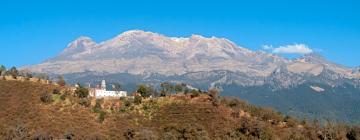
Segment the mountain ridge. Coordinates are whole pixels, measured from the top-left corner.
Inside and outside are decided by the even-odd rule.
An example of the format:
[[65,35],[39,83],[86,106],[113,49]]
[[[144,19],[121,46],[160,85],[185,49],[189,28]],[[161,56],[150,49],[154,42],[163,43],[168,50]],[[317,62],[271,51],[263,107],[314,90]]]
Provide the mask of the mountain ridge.
[[[238,96],[254,104],[270,106],[286,114],[293,114],[301,116],[321,117],[332,116],[328,119],[342,119],[348,122],[357,122],[357,113],[351,110],[353,106],[358,104],[360,89],[360,68],[352,68],[337,64],[328,60],[319,54],[313,53],[294,59],[285,58],[278,55],[261,51],[253,51],[239,46],[227,39],[212,37],[208,38],[198,35],[193,35],[189,37],[169,37],[155,33],[137,30],[133,30],[121,34],[111,39],[98,43],[87,37],[81,37],[70,43],[66,49],[57,56],[43,63],[23,68],[36,73],[47,73],[53,76],[63,75],[68,82],[72,84],[79,83],[98,83],[104,79],[110,83],[121,83],[126,91],[134,91],[139,83],[151,85],[157,89],[162,82],[181,83],[186,83],[203,90],[211,88],[219,88],[225,95]],[[342,104],[349,109],[345,110],[340,109]],[[304,108],[310,102],[313,106]],[[335,114],[328,110],[336,110]],[[347,119],[344,114],[351,115]],[[294,109],[289,111],[288,106]]]
[[[59,55],[49,59],[40,64],[26,67],[25,68],[38,73],[43,73],[64,74],[91,71],[114,73],[118,73],[127,72],[132,74],[157,73],[169,76],[179,74],[184,74],[189,72],[222,70],[229,70],[235,72],[244,72],[253,75],[264,77],[270,76],[273,72],[282,67],[286,67],[285,69],[294,73],[309,73],[315,76],[319,74],[326,68],[351,78],[359,78],[360,74],[356,70],[356,68],[351,68],[336,64],[327,60],[322,56],[316,53],[308,54],[296,59],[289,59],[276,55],[262,51],[253,51],[239,46],[227,39],[214,37],[208,38],[198,35],[193,35],[189,37],[168,37],[161,34],[139,30],[129,30],[111,39],[98,43],[92,40],[90,37],[82,36],[70,43]],[[59,68],[61,66],[66,68]],[[61,70],[55,70],[56,68]]]

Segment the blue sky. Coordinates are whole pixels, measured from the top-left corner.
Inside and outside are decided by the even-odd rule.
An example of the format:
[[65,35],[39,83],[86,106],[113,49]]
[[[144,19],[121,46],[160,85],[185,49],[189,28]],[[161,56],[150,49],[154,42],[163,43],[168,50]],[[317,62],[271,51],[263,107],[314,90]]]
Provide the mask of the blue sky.
[[21,66],[39,63],[46,59],[56,55],[71,41],[82,35],[88,36],[99,42],[113,37],[122,32],[132,29],[138,29],[155,32],[171,36],[189,36],[193,34],[200,34],[206,36],[226,37],[241,46],[253,50],[261,50],[264,44],[276,48],[293,44],[301,44],[305,45],[314,51],[322,54],[328,59],[347,66],[360,66],[360,2],[353,0],[284,0],[262,1],[258,0],[234,1],[226,0],[216,1],[192,0],[172,1],[150,0],[146,1],[136,0],[123,1],[119,0],[103,0],[99,1],[85,0],[57,0],[51,1],[31,0],[0,0],[0,63],[8,66]]

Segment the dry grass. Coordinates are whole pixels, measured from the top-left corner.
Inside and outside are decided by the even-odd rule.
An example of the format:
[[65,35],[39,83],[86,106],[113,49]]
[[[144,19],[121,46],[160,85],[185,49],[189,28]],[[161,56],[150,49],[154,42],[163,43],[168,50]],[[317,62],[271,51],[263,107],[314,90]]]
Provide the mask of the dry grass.
[[[153,99],[143,99],[141,104],[134,104],[132,99],[112,100],[101,101],[101,110],[95,113],[93,109],[97,102],[93,99],[90,99],[88,107],[79,104],[80,99],[71,95],[65,89],[55,85],[44,84],[26,81],[8,81],[0,80],[0,139],[28,139],[41,138],[48,139],[52,138],[95,139],[205,139],[346,139],[349,137],[359,138],[359,129],[351,128],[345,125],[337,125],[333,124],[322,127],[314,123],[301,123],[294,119],[280,115],[269,109],[260,108],[250,105],[245,102],[235,99],[222,99],[220,105],[214,106],[211,101],[211,97],[204,95],[190,99],[188,95],[178,95],[171,97],[164,97]],[[45,92],[50,93],[56,88],[61,90],[61,95],[53,95],[54,102],[49,103],[43,103],[40,99],[40,95]],[[99,112],[103,112],[106,115],[104,121],[99,121]],[[65,93],[69,94],[65,97],[61,98]]]

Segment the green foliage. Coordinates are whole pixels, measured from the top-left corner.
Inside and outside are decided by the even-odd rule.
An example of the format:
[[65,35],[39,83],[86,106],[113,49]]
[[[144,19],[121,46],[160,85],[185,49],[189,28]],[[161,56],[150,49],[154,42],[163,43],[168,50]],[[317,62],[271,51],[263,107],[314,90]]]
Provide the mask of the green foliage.
[[193,89],[192,91],[191,89],[191,96],[194,97],[198,97],[200,95],[200,91],[198,90]]
[[103,103],[103,99],[96,99],[96,102],[94,107],[93,108],[93,112],[96,112],[97,113],[101,111],[102,109],[101,104]]
[[131,107],[131,106],[133,102],[134,101],[129,99],[131,98],[125,98],[120,101],[122,101],[122,105],[120,109],[118,110],[121,112],[125,112],[127,108]]
[[61,94],[60,97],[60,99],[64,101],[66,99],[67,95],[65,94]]
[[142,97],[138,96],[135,96],[134,99],[134,104],[138,105],[141,104],[142,100]]
[[171,92],[172,88],[171,84],[167,82],[162,83],[160,85],[161,89],[161,93],[162,95],[166,95],[167,93]]
[[83,98],[79,100],[79,103],[80,105],[85,107],[89,107],[91,103],[90,99],[84,98]]
[[166,82],[160,84],[161,89],[160,93],[161,91],[161,95],[163,95],[163,96],[167,94],[176,93],[184,92],[186,90],[189,92],[189,90],[190,89],[186,88],[186,84],[182,83],[178,83],[174,84]]
[[49,92],[45,92],[40,95],[40,100],[45,103],[49,103],[53,102],[52,94],[48,93]]
[[80,85],[76,88],[75,92],[75,96],[76,95],[80,98],[84,98],[88,97],[89,93],[88,89],[83,87]]
[[106,112],[104,111],[101,111],[99,112],[98,121],[101,123],[104,121],[106,116]]
[[137,92],[140,93],[141,96],[144,97],[150,97],[150,94],[151,96],[154,92],[154,89],[152,87],[141,84],[139,85],[138,86]]
[[297,120],[289,116],[287,116],[284,118],[284,122],[286,122],[288,126],[293,127],[294,127],[298,124]]
[[174,87],[174,91],[177,93],[184,91],[183,90],[183,85],[181,84],[176,84]]
[[198,124],[182,124],[180,125],[172,125],[166,126],[163,130],[162,139],[191,139],[204,140],[208,140],[210,139],[208,134],[206,130],[201,126]]

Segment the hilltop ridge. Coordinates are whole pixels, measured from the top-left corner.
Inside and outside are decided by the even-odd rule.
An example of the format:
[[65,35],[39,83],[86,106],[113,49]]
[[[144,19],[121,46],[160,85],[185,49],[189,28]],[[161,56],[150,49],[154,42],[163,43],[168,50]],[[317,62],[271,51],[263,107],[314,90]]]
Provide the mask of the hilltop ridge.
[[[285,117],[268,109],[255,107],[237,99],[225,98],[220,99],[218,103],[214,103],[216,96],[213,94],[185,95],[181,93],[166,97],[150,98],[143,98],[140,102],[130,98],[124,99],[102,100],[97,100],[89,98],[80,98],[74,95],[64,87],[27,81],[22,82],[14,80],[10,81],[0,80],[0,138],[5,139],[9,138],[22,139],[134,139],[251,139],[336,139],[359,139],[359,128],[342,125],[330,124],[320,128],[319,124],[306,122],[300,122],[290,117]],[[43,100],[44,93],[50,94],[51,99]],[[92,103],[87,104],[88,101]]]

